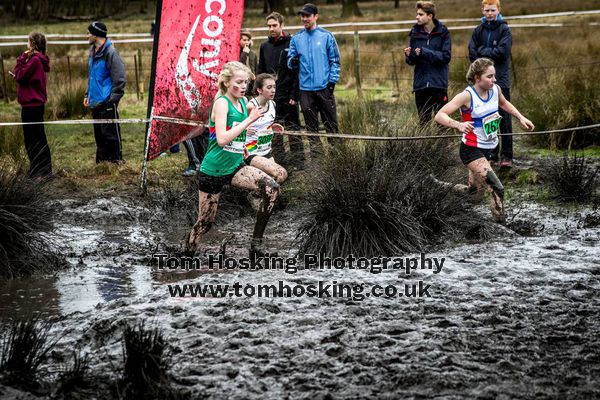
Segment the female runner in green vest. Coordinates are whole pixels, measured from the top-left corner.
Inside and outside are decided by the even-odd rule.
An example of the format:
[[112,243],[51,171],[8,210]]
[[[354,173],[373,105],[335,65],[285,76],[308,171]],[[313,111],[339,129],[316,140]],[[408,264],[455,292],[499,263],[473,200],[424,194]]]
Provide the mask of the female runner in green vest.
[[275,180],[263,171],[244,163],[244,153],[247,128],[264,114],[263,107],[256,107],[248,113],[244,97],[250,78],[254,77],[248,67],[239,62],[235,61],[225,64],[219,76],[219,94],[213,104],[209,118],[209,136],[208,149],[198,174],[199,190],[199,206],[198,219],[191,231],[188,242],[189,248],[194,249],[201,243],[202,238],[211,228],[215,220],[220,194],[224,185],[231,184],[237,187],[250,190],[257,190],[263,193],[257,216],[250,248],[250,254],[260,255],[264,252],[261,250],[263,234],[279,192],[279,186]]

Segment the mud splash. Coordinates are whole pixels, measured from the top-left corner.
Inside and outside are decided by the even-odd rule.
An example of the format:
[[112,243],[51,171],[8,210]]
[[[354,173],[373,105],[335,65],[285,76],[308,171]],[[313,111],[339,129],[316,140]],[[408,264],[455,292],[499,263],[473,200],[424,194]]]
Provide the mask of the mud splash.
[[[600,396],[600,295],[600,227],[581,223],[589,219],[590,211],[563,211],[525,203],[512,224],[529,227],[526,237],[507,229],[487,242],[448,246],[428,255],[446,258],[442,273],[387,271],[378,274],[354,270],[304,270],[291,275],[281,271],[206,273],[161,272],[148,266],[148,259],[154,250],[173,245],[142,222],[151,212],[140,208],[131,219],[106,225],[84,215],[85,224],[66,223],[57,228],[72,268],[42,280],[25,282],[32,290],[3,285],[0,289],[2,320],[25,307],[61,316],[51,335],[61,338],[54,357],[62,357],[75,348],[90,353],[95,373],[109,375],[122,356],[119,332],[125,323],[145,320],[163,328],[174,358],[171,371],[177,384],[191,391],[194,397],[221,398],[354,398],[358,397],[423,398],[594,398]],[[167,288],[168,283],[275,284],[280,280],[290,285],[316,284],[320,281],[383,286],[421,280],[431,286],[431,298],[413,299],[370,298],[360,301],[341,298],[170,298]],[[207,252],[215,252],[230,235],[227,254],[234,257],[246,256],[253,219],[246,216],[233,222],[218,221]],[[270,246],[284,254],[292,253],[290,238],[298,219],[295,211],[276,212],[266,233]],[[91,206],[89,212],[102,215],[97,207]]]

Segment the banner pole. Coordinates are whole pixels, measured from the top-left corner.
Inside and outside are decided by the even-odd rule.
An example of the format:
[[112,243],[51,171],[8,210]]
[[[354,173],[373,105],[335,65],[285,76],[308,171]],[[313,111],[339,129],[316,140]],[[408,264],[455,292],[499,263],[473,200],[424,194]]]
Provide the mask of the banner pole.
[[147,111],[147,117],[149,120],[146,131],[146,136],[144,153],[144,157],[141,175],[141,187],[143,196],[147,195],[147,172],[150,138],[152,125],[153,113],[154,90],[156,70],[158,46],[159,44],[162,7],[162,0],[158,0],[156,6],[156,18],[155,25],[151,67],[149,91]]

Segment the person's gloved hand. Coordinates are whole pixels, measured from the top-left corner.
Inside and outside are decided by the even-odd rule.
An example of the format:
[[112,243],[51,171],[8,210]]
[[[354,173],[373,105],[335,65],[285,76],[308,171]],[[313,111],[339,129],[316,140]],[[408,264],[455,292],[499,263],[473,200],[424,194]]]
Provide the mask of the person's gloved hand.
[[335,83],[329,82],[327,86],[327,87],[332,95],[334,92],[335,87]]

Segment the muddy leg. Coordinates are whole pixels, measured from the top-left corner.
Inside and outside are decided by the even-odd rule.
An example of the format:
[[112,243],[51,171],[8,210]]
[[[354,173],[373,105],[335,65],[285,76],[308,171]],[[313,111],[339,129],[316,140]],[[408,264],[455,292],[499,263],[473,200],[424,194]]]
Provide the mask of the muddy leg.
[[433,182],[434,183],[440,187],[447,190],[451,190],[455,192],[460,194],[464,194],[467,193],[468,189],[467,185],[461,184],[455,184],[448,182],[438,180],[433,174],[430,174],[430,177]]
[[504,197],[504,187],[493,170],[488,161],[484,158],[480,158],[468,164],[467,166],[470,172],[470,178],[472,177],[474,182],[480,187],[485,187],[490,192],[491,196],[490,207],[494,220],[498,222],[505,222]]
[[202,238],[211,228],[215,220],[220,194],[211,194],[199,191],[199,206],[198,219],[190,233],[188,241],[188,249],[196,249],[201,242]]
[[261,246],[264,233],[275,203],[279,194],[279,184],[271,177],[264,172],[254,167],[244,167],[233,177],[232,184],[238,187],[247,189],[256,190],[261,194],[261,202],[257,210],[256,219],[251,245],[250,253],[255,254],[262,253]]
[[251,162],[251,166],[255,167],[265,172],[276,180],[278,184],[282,184],[287,178],[288,174],[285,168],[278,164],[272,159],[262,157],[254,157]]

